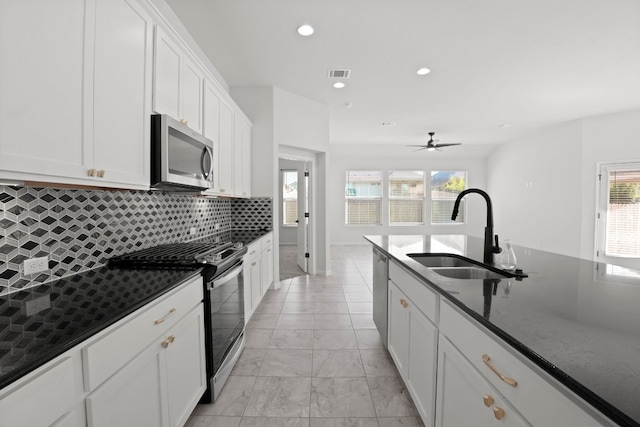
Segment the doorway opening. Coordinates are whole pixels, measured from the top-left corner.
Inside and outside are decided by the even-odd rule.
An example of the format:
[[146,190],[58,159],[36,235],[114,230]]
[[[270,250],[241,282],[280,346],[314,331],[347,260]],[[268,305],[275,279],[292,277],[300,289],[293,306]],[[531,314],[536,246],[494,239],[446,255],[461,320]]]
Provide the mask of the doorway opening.
[[310,176],[310,161],[279,158],[279,167],[280,182],[279,189],[280,216],[279,220],[280,234],[279,260],[280,274],[280,280],[283,280],[308,274],[310,270],[309,236],[310,188],[309,182]]

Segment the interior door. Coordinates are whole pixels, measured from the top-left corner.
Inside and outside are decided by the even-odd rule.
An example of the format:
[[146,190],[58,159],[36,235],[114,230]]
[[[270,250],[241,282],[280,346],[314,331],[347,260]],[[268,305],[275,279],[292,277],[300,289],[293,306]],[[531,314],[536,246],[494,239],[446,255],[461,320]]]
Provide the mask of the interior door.
[[297,262],[299,266],[304,272],[308,273],[308,248],[309,208],[309,174],[308,167],[309,163],[305,161],[304,167],[298,169],[298,216],[297,239]]

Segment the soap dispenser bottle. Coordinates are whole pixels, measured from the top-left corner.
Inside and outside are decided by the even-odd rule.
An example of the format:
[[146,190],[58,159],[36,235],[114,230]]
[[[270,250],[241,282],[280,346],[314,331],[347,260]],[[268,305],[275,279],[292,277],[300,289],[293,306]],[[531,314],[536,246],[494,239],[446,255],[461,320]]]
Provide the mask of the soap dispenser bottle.
[[517,263],[515,253],[513,249],[512,244],[510,239],[505,239],[504,244],[505,242],[505,248],[500,255],[499,260],[499,266],[503,269],[509,271],[515,271]]

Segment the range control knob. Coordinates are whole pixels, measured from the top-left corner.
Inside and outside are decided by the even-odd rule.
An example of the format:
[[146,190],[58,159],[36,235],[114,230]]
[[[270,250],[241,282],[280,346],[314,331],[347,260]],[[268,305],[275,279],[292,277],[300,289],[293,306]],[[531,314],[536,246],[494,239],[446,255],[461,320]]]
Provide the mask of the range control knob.
[[238,243],[234,243],[233,246],[234,249],[241,249],[243,247],[243,243],[241,242],[236,242]]

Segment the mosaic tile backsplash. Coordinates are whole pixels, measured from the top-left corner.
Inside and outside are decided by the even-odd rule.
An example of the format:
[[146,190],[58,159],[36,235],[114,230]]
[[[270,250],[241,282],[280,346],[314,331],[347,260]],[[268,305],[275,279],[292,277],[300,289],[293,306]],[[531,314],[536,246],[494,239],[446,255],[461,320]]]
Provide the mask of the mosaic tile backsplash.
[[[0,186],[0,294],[28,287],[104,265],[110,257],[164,243],[182,242],[236,229],[256,230],[272,228],[272,200],[268,198],[238,199],[216,199],[158,192],[82,190]],[[49,272],[24,275],[22,268],[24,259],[49,255]],[[191,227],[196,227],[196,234],[188,234]]]

